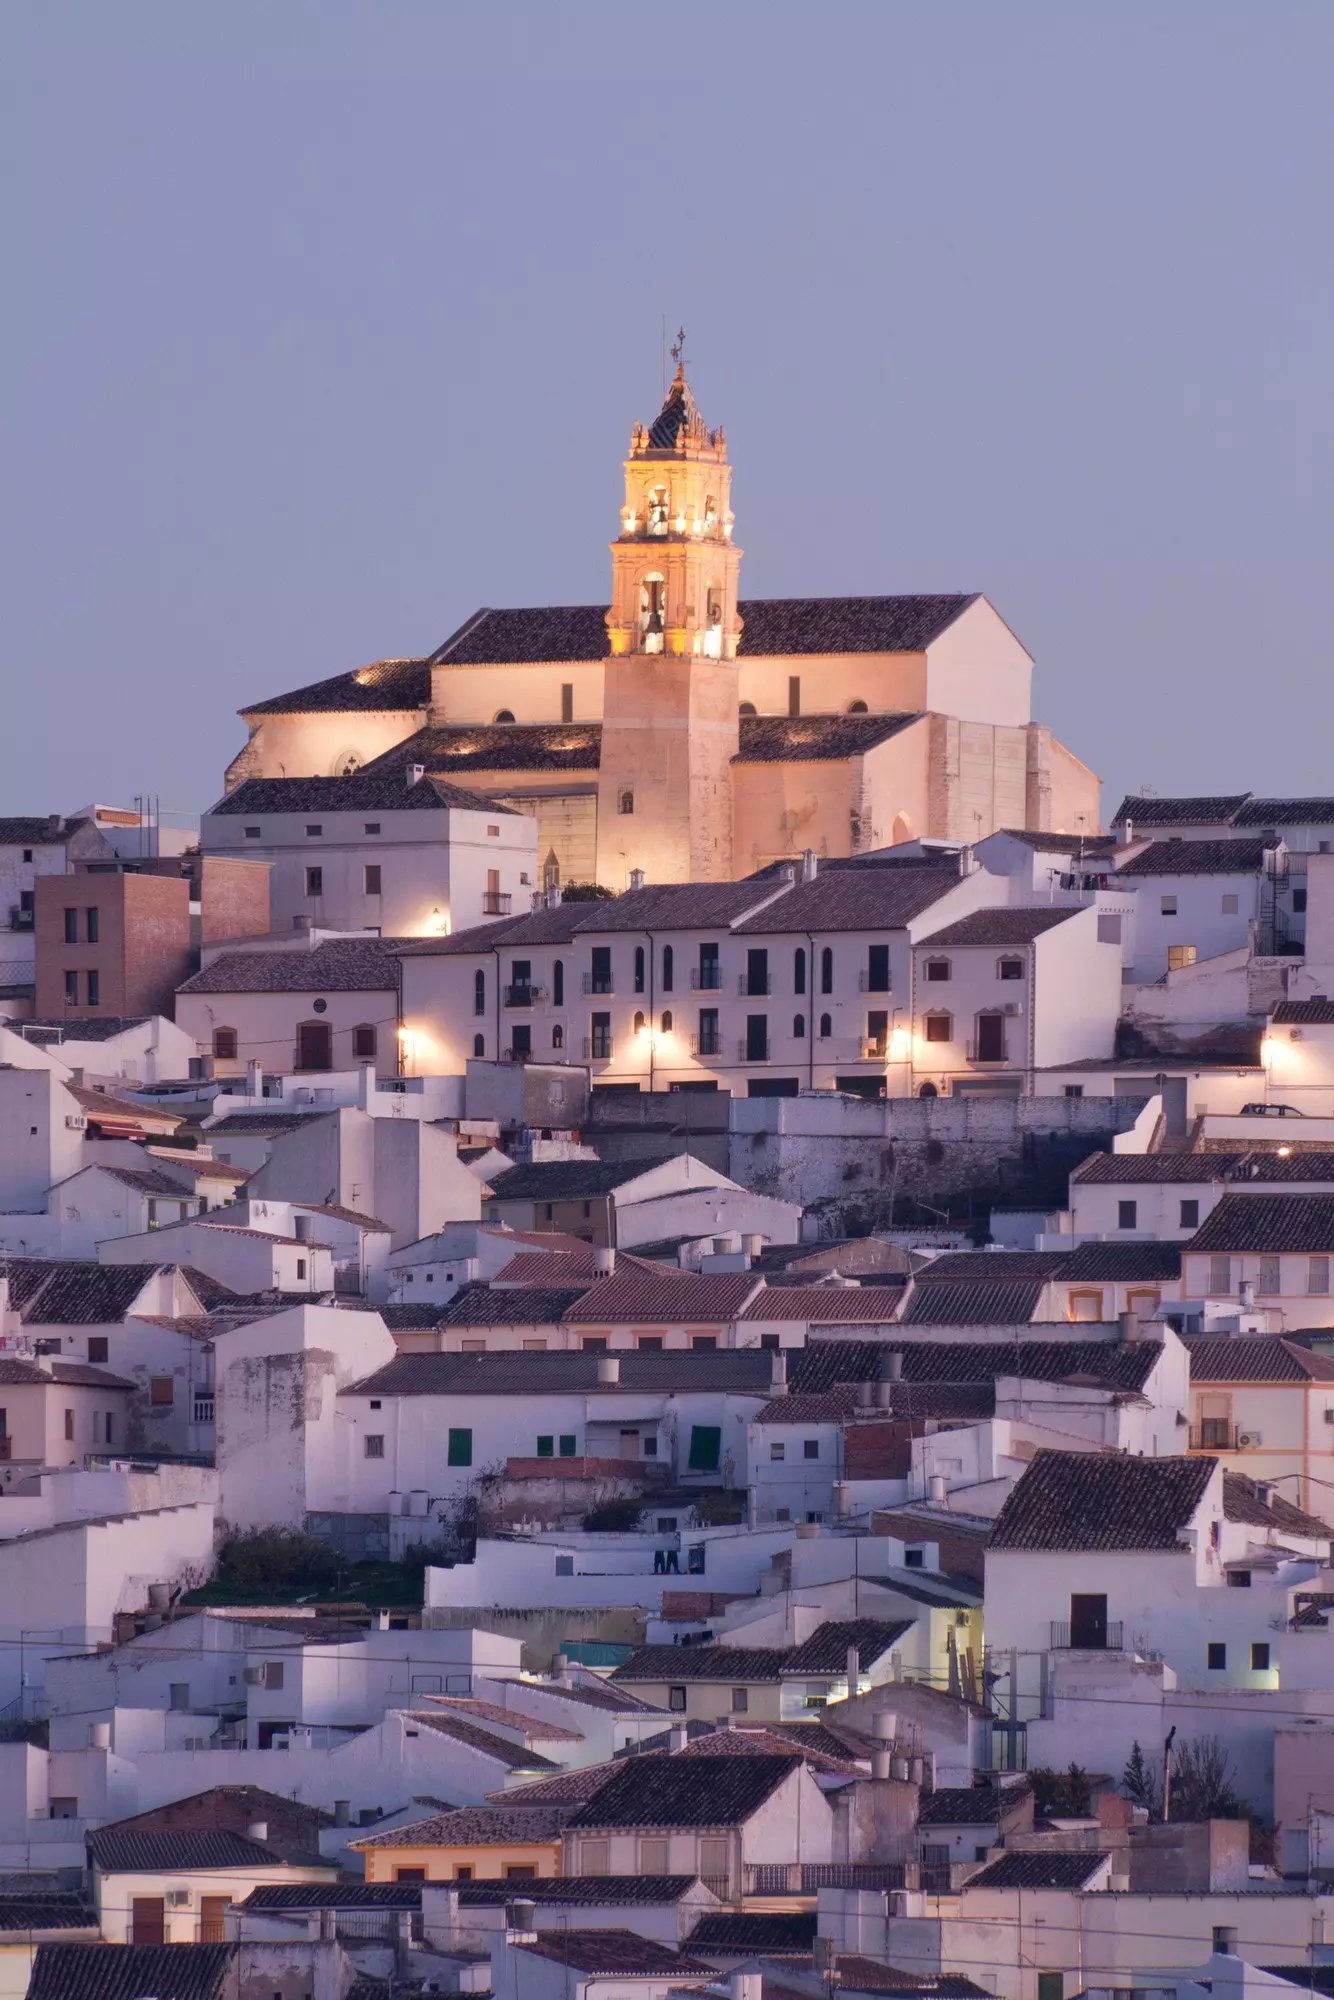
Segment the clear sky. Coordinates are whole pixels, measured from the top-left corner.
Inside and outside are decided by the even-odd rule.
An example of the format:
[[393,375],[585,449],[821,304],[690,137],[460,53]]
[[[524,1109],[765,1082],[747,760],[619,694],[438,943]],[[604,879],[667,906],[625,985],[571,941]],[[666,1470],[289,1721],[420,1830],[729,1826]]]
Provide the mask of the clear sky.
[[983,590],[1037,657],[1036,713],[1104,776],[1106,811],[1124,789],[1334,791],[1330,623],[1334,4],[1329,0],[819,0],[687,0],[656,7],[598,0],[10,0],[0,13],[0,196],[4,259],[0,811],[59,810],[156,791],[165,807],[204,808],[245,735],[236,707],[385,655],[430,651],[477,605],[602,600],[630,427],[659,401],[661,325],[685,322],[696,398],[730,441],[744,595]]

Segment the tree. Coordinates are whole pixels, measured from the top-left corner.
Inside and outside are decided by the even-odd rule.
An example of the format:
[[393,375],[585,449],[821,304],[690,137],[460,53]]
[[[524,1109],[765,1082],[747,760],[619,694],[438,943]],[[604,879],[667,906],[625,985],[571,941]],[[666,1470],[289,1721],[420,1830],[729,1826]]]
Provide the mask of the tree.
[[1146,1757],[1137,1739],[1124,1770],[1122,1782],[1124,1791],[1131,1803],[1146,1810],[1152,1820],[1160,1819],[1162,1803],[1161,1794],[1162,1786],[1160,1766]]
[[1220,1736],[1216,1734],[1183,1742],[1176,1751],[1173,1768],[1171,1814],[1174,1820],[1199,1820],[1249,1817],[1249,1810],[1236,1791],[1235,1772]]
[[1086,1818],[1092,1811],[1089,1774],[1073,1761],[1066,1772],[1060,1772],[1047,1768],[1036,1768],[1029,1773],[1034,1793],[1035,1812],[1039,1817]]
[[563,886],[561,899],[563,903],[589,902],[614,899],[614,892],[595,882],[586,883],[570,882]]

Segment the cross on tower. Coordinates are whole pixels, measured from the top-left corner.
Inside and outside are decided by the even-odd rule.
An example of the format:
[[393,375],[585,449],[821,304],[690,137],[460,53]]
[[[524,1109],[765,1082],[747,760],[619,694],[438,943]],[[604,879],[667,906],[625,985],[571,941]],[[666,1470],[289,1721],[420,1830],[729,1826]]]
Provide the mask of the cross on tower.
[[673,361],[677,363],[679,369],[684,369],[684,353],[685,333],[683,327],[678,329],[677,341],[672,345],[670,351]]

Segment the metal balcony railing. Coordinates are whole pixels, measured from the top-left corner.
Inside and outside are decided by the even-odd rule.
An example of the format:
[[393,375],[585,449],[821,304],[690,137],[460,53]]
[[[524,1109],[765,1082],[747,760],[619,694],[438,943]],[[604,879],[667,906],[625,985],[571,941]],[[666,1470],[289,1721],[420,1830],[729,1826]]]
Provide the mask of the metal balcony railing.
[[965,1046],[966,1059],[973,1064],[1002,1066],[1009,1061],[1007,1040],[1003,1038],[998,1050],[993,1044],[988,1044],[986,1054],[979,1053],[980,1045],[976,1039],[969,1040]]
[[763,974],[742,973],[738,979],[738,992],[742,997],[767,996],[772,992],[771,975],[767,972]]
[[1230,1451],[1238,1449],[1238,1432],[1229,1420],[1205,1420],[1190,1428],[1188,1434],[1189,1448],[1197,1450],[1223,1450]]
[[197,1424],[210,1424],[214,1423],[215,1407],[214,1396],[211,1394],[201,1395],[193,1397],[193,1422]]
[[892,989],[889,978],[874,977],[868,972],[864,970],[859,974],[859,991],[866,992],[890,993]]
[[730,1900],[731,1895],[730,1878],[726,1873],[721,1875],[701,1875],[698,1879],[722,1901]]
[[582,975],[582,991],[588,995],[611,995],[614,991],[613,975],[609,973],[603,974],[596,974],[589,972]]
[[504,986],[503,993],[504,1003],[507,1007],[516,1008],[530,1007],[546,998],[546,991],[542,986],[529,982],[521,982]]
[[740,1040],[738,1044],[738,1061],[752,1063],[769,1061],[770,1045],[767,1036],[761,1041],[751,1042],[748,1038]]
[[512,895],[508,892],[489,890],[483,893],[483,913],[487,915],[501,915],[510,913],[512,900]]
[[702,1057],[718,1057],[722,1051],[721,1037],[716,1033],[711,1035],[699,1035],[692,1037],[690,1045],[692,1054]]
[[691,986],[694,991],[720,991],[722,987],[722,972],[720,963],[713,961],[702,964],[691,971]]
[[1123,1627],[1121,1621],[1109,1621],[1097,1628],[1072,1628],[1068,1621],[1053,1621],[1050,1626],[1050,1650],[1092,1650],[1123,1651]]
[[606,1060],[611,1058],[613,1051],[612,1037],[608,1036],[585,1037],[583,1048],[584,1057],[588,1060]]
[[887,1041],[883,1038],[863,1038],[859,1048],[862,1060],[883,1060],[887,1053]]
[[33,931],[35,923],[35,910],[11,906],[9,912],[9,927],[11,931]]
[[502,1050],[502,1060],[510,1063],[521,1064],[529,1063],[534,1060],[534,1052],[531,1047],[513,1046]]

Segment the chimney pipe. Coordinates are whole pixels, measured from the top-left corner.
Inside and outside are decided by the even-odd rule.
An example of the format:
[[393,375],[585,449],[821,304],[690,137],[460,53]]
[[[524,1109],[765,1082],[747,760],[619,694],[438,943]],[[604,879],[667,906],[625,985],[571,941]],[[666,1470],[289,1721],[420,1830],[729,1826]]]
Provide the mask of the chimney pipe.
[[684,1751],[688,1744],[688,1728],[685,1722],[670,1724],[668,1734],[668,1751],[674,1754]]
[[903,1355],[900,1349],[892,1349],[886,1358],[884,1370],[884,1378],[891,1381],[900,1381],[903,1376]]
[[549,1668],[550,1678],[558,1684],[568,1684],[569,1672],[569,1660],[567,1654],[562,1651],[556,1651],[551,1658]]
[[873,1384],[873,1397],[874,1407],[884,1412],[893,1409],[895,1383],[889,1379],[882,1379]]
[[350,1826],[351,1818],[350,1801],[346,1799],[336,1799],[333,1806],[334,1820],[335,1826]]
[[318,1911],[318,1935],[320,1943],[332,1943],[336,1937],[336,1911],[329,1906]]
[[812,882],[817,879],[818,869],[818,862],[816,854],[813,849],[808,848],[803,851],[801,869],[801,878],[803,882]]
[[629,886],[631,891],[638,891],[643,889],[645,885],[645,871],[641,868],[635,868],[630,871],[629,878]]
[[598,1277],[610,1276],[614,1273],[616,1258],[615,1248],[610,1246],[596,1246],[593,1253],[593,1264],[594,1274]]
[[892,1773],[892,1751],[887,1747],[878,1747],[873,1750],[872,1761],[872,1772],[875,1779],[882,1782],[890,1780]]
[[846,1673],[849,1697],[854,1697],[859,1693],[860,1669],[859,1649],[857,1643],[848,1645],[846,1657]]
[[1131,1311],[1125,1311],[1118,1316],[1119,1336],[1121,1342],[1127,1345],[1137,1344],[1144,1335],[1138,1313]]
[[932,1503],[943,1505],[947,1503],[948,1489],[948,1482],[945,1475],[937,1473],[931,1475],[929,1483],[929,1493]]
[[407,787],[411,789],[421,782],[425,775],[425,765],[414,762],[407,765],[405,773]]
[[787,1395],[788,1391],[786,1356],[780,1348],[772,1352],[771,1362],[770,1397],[774,1398]]

